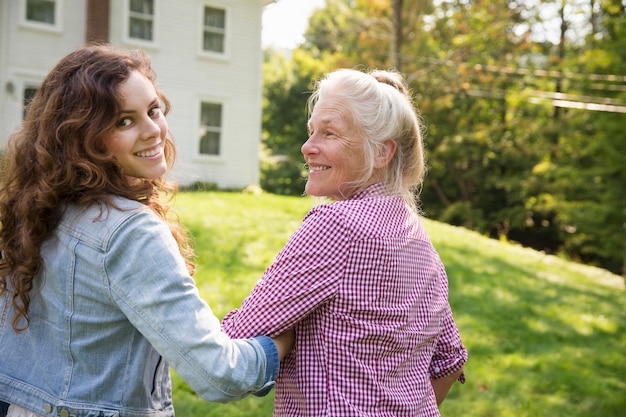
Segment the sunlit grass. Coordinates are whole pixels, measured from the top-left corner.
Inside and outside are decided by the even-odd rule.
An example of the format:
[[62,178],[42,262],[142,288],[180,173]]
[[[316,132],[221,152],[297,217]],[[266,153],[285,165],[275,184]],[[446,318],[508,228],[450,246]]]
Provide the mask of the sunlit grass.
[[[467,384],[454,386],[440,410],[444,416],[495,417],[623,416],[626,409],[626,312],[626,292],[621,278],[599,269],[571,263],[524,248],[487,239],[473,232],[427,220],[426,226],[446,266],[450,282],[450,300],[457,323],[471,357],[466,367]],[[238,306],[315,202],[308,198],[207,192],[203,193],[182,193],[177,197],[176,210],[193,236],[198,258],[198,271],[195,277],[201,293],[219,317]],[[223,416],[260,417],[272,415],[272,395],[262,398],[253,397],[232,404],[212,404],[201,400],[175,375],[174,402],[178,416]]]
[[198,258],[197,263],[196,281],[202,295],[210,304],[218,316],[222,316],[235,307],[239,306],[242,300],[272,261],[292,233],[296,230],[305,214],[314,205],[313,200],[302,198],[286,198],[269,194],[255,195],[232,193],[199,192],[178,194],[176,201],[176,210],[185,226],[190,231]]

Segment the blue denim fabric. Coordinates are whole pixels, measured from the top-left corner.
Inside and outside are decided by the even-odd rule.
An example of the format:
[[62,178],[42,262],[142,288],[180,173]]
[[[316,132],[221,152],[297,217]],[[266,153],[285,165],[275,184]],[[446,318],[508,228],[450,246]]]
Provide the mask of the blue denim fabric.
[[249,394],[266,395],[271,389],[279,368],[278,354],[273,341],[266,337],[231,341],[220,329],[220,323],[208,305],[201,298],[167,225],[141,203],[117,198],[118,209],[100,211],[98,207],[68,205],[59,224],[42,247],[43,264],[31,292],[30,325],[23,333],[15,333],[10,325],[13,312],[8,291],[0,300],[0,400],[21,406],[43,416],[56,416],[64,409],[72,416],[173,417],[169,365],[205,400],[223,402],[241,399]]

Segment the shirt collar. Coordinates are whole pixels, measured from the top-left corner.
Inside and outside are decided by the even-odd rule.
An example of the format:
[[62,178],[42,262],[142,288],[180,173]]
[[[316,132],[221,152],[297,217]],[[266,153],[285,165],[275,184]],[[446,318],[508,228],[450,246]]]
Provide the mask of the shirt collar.
[[384,195],[385,187],[383,183],[378,182],[372,184],[352,195],[349,199],[361,199],[374,196],[379,196]]

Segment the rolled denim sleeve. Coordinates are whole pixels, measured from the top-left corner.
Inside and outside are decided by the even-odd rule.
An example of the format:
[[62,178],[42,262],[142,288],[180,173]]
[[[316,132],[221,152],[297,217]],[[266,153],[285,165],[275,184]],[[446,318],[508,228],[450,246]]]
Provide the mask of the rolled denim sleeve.
[[266,336],[261,336],[253,338],[258,341],[265,352],[267,360],[267,369],[265,381],[262,389],[253,394],[260,397],[262,396],[266,396],[272,389],[275,385],[275,381],[278,375],[280,363],[277,346],[272,339]]

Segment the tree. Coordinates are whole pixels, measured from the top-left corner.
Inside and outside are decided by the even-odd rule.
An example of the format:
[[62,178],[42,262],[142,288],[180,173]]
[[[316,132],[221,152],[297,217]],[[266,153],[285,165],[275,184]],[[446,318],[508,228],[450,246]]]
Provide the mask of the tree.
[[261,162],[261,187],[268,191],[288,195],[301,195],[304,190],[304,174],[303,159],[300,148],[307,138],[307,124],[308,116],[306,104],[314,83],[332,64],[333,58],[330,54],[318,59],[299,49],[293,51],[290,58],[283,51],[265,50],[263,67],[264,75],[263,91],[262,142],[264,156]]
[[[626,85],[625,68],[626,41],[624,6],[619,0],[489,1],[444,0],[439,2],[408,0],[327,0],[327,6],[312,14],[303,44],[288,63],[275,61],[267,70],[267,93],[271,101],[264,106],[264,141],[274,154],[287,155],[290,161],[301,161],[299,152],[306,123],[305,112],[297,113],[306,101],[302,96],[312,80],[337,67],[369,69],[399,67],[406,76],[427,129],[426,142],[429,170],[421,197],[425,212],[431,217],[553,253],[557,253],[626,274],[626,172],[626,155],[623,151],[624,113],[589,111],[593,108],[625,108]],[[554,33],[547,30],[555,21],[560,29]]]
[[567,110],[568,120],[571,125],[563,144],[563,151],[556,161],[554,170],[558,174],[553,186],[560,196],[559,216],[564,228],[569,231],[564,238],[564,251],[585,262],[603,266],[615,272],[621,272],[626,280],[626,194],[623,189],[626,182],[626,155],[623,151],[624,145],[624,126],[626,122],[626,77],[613,74],[626,74],[626,37],[624,4],[617,1],[592,1],[578,4],[589,11],[587,25],[589,29],[583,43],[576,48],[575,55],[565,59],[565,65],[574,69],[579,76],[570,80],[570,88],[579,92],[579,101],[617,104],[612,111]]

